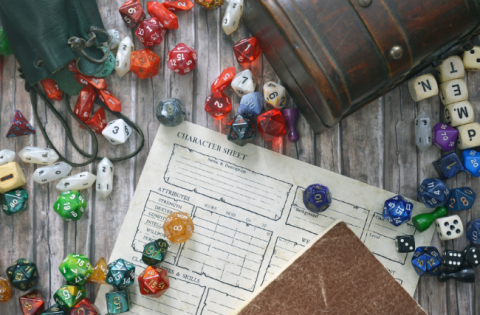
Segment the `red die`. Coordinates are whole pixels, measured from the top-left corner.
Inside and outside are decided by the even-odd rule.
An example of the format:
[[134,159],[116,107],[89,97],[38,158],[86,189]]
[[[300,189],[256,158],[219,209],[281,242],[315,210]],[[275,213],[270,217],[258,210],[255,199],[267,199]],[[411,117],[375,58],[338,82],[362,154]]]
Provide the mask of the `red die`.
[[95,306],[91,300],[87,298],[84,298],[73,308],[69,314],[70,315],[97,315],[101,314],[99,309]]
[[[106,127],[107,123],[106,117],[105,115],[105,111],[103,107],[102,107],[96,111],[92,117],[85,122],[86,125],[93,131],[98,134],[102,134],[103,129]],[[80,126],[82,129],[84,128],[81,124]]]
[[216,90],[223,91],[232,81],[235,76],[236,72],[236,71],[235,67],[232,67],[225,69],[220,75],[214,82],[211,87],[211,93],[215,92]]
[[212,94],[207,97],[205,107],[205,111],[211,115],[214,119],[220,120],[230,113],[232,108],[231,103],[231,99],[226,95],[220,91],[217,90]]
[[143,295],[159,298],[166,292],[169,287],[169,281],[168,274],[166,270],[158,267],[148,266],[138,277],[138,281],[140,289],[140,293]]
[[152,46],[160,44],[164,38],[166,33],[166,29],[160,21],[156,17],[152,17],[152,18],[142,21],[135,34],[139,39],[145,46]]
[[50,79],[46,79],[42,80],[41,83],[46,93],[49,98],[57,101],[61,101],[63,97],[63,94],[54,80]]
[[139,0],[128,0],[120,7],[119,11],[124,21],[129,28],[133,28],[138,26],[145,18],[145,14],[143,9]]
[[77,82],[81,84],[86,85],[90,84],[95,88],[98,90],[102,90],[107,88],[108,86],[105,80],[106,79],[91,76],[87,76],[80,73],[75,73],[74,76]]
[[67,66],[67,69],[72,72],[75,73],[80,73],[80,72],[77,67],[77,62],[76,60],[72,60]]
[[168,57],[167,64],[168,68],[180,75],[184,75],[190,72],[196,68],[197,64],[197,55],[196,51],[192,48],[182,43],[180,43],[175,47],[168,53]]
[[134,73],[141,79],[149,78],[158,74],[160,59],[160,57],[153,52],[149,48],[138,51],[132,52],[131,59],[131,63],[130,70]]
[[178,19],[176,15],[174,14],[164,6],[164,3],[160,3],[152,1],[148,1],[147,4],[147,10],[150,15],[157,18],[164,26],[165,28],[170,29],[178,29]]
[[45,304],[43,299],[39,291],[36,290],[26,295],[20,297],[19,299],[22,311],[24,315],[40,315],[45,309]]
[[286,126],[286,122],[280,110],[275,108],[275,109],[266,112],[257,116],[257,120],[258,130],[266,142],[267,141],[271,141],[278,137],[283,137],[287,133]]
[[75,106],[74,111],[75,116],[79,118],[83,122],[87,121],[90,116],[96,96],[96,93],[91,85],[88,85],[82,89],[78,98]]
[[9,130],[6,135],[7,138],[15,137],[20,136],[34,134],[36,133],[34,129],[29,123],[19,110],[17,110],[14,115],[14,118],[11,126]]
[[189,0],[178,0],[174,1],[170,0],[172,1],[166,1],[162,3],[165,7],[171,11],[185,11],[189,10],[194,7],[194,4]]
[[255,37],[251,37],[239,41],[238,43],[233,46],[234,53],[239,63],[247,63],[255,61],[261,54],[261,51],[257,40]]
[[121,103],[109,90],[105,89],[106,90],[98,90],[99,94],[98,96],[101,101],[112,111],[117,112],[121,112],[122,106],[121,108]]

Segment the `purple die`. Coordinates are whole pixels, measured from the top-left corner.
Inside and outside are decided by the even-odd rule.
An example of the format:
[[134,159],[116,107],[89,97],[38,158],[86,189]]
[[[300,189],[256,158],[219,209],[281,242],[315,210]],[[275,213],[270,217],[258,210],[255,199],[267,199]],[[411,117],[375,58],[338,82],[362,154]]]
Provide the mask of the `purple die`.
[[446,151],[446,152],[454,150],[458,134],[458,130],[446,124],[442,123],[438,123],[434,126],[433,139],[433,144],[442,150]]
[[282,110],[282,114],[284,117],[286,121],[289,130],[288,137],[289,142],[296,142],[299,140],[299,136],[297,132],[296,127],[298,119],[298,115],[299,115],[298,109],[294,108],[288,108],[290,109],[286,109]]
[[383,218],[391,223],[395,226],[398,226],[405,222],[410,220],[413,208],[413,204],[405,199],[404,197],[398,195],[385,201],[384,205],[383,214]]
[[332,200],[331,194],[328,187],[318,184],[313,184],[308,187],[303,193],[303,201],[307,209],[313,212],[317,213],[325,211],[331,204]]

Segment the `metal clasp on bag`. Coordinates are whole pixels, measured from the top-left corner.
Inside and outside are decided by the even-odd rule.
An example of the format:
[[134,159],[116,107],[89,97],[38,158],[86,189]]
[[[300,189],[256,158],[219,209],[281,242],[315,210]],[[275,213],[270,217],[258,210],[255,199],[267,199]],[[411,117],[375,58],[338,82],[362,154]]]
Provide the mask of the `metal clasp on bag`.
[[[84,38],[75,37],[71,37],[67,42],[71,47],[72,50],[81,54],[83,58],[92,63],[97,64],[101,64],[105,62],[110,52],[111,38],[107,31],[95,26],[93,26],[88,29],[88,34],[89,38],[87,42]],[[95,44],[96,40],[96,33],[104,33],[107,37],[107,48],[102,59],[97,59],[93,58],[87,54],[84,50],[85,48],[90,47]]]

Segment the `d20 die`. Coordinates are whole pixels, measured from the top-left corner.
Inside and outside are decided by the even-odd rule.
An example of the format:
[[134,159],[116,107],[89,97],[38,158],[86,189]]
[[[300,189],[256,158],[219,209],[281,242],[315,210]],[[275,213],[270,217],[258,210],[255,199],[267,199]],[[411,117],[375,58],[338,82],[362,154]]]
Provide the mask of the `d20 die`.
[[416,144],[422,152],[426,151],[432,144],[432,133],[431,120],[429,116],[425,112],[421,112],[415,119],[415,130]]
[[17,162],[11,162],[0,166],[0,193],[4,193],[11,190],[15,189],[21,186],[25,185],[26,181],[23,171],[20,167]]
[[424,99],[437,95],[439,91],[437,83],[434,76],[430,74],[426,74],[412,79],[408,81],[408,86],[410,94],[412,98],[416,103]]
[[243,63],[250,63],[254,61],[261,55],[261,51],[257,40],[254,36],[249,38],[243,39],[233,46],[234,53],[238,62],[242,64]]
[[180,212],[174,212],[167,217],[164,222],[163,226],[163,230],[165,235],[170,242],[175,243],[183,243],[190,239],[193,234],[194,230],[194,224],[192,219],[186,213]]
[[102,132],[103,136],[113,145],[117,145],[125,143],[131,135],[132,131],[131,127],[127,125],[123,119],[116,119],[118,120],[111,121],[105,128]]
[[224,0],[195,0],[195,2],[201,6],[203,8],[209,11],[212,10],[216,9],[220,7],[224,4]]
[[[112,52],[113,51],[109,51],[108,56],[104,64],[104,66],[102,70],[92,76],[102,78],[109,76],[111,74],[115,67],[115,57]],[[103,51],[105,53],[107,52],[107,48],[103,47],[100,47]]]
[[36,169],[32,177],[34,181],[40,184],[44,184],[64,177],[68,175],[72,169],[72,166],[64,162],[59,162],[54,164]]
[[474,122],[474,111],[472,105],[467,101],[463,101],[455,103],[446,106],[444,111],[446,123],[453,127],[455,127],[466,124]]
[[157,267],[149,266],[138,276],[138,280],[140,292],[142,295],[149,296],[156,298],[160,297],[167,291],[169,287],[169,283],[168,272],[164,269]]
[[127,290],[120,290],[112,292],[106,294],[106,301],[108,314],[118,314],[128,312],[130,308],[129,305],[130,304],[128,292]]
[[166,33],[166,29],[162,23],[155,17],[142,21],[137,29],[135,34],[140,41],[146,46],[151,46],[158,45],[162,42],[164,38]]
[[459,79],[463,78],[465,74],[465,70],[463,62],[461,58],[457,56],[451,56],[443,61],[441,65],[436,68],[439,79],[440,82],[444,82],[456,79]]
[[442,206],[446,203],[450,194],[450,191],[446,185],[439,179],[429,178],[424,180],[418,189],[417,193],[417,197],[422,201],[423,204],[429,208],[434,208]]
[[220,120],[222,119],[230,113],[232,108],[231,103],[232,105],[231,99],[227,95],[222,92],[217,90],[213,93],[207,97],[205,104],[205,111],[211,116],[215,119]]
[[451,178],[464,171],[464,167],[462,163],[456,154],[457,153],[451,153],[432,163],[437,172],[442,179],[447,179]]
[[116,112],[121,112],[122,107],[120,102],[109,90],[105,89],[103,90],[99,90],[99,98],[111,111]]
[[160,57],[151,50],[147,48],[142,50],[132,52],[131,57],[131,63],[130,70],[141,79],[152,77],[158,74],[159,69]]
[[227,36],[229,35],[238,29],[243,11],[243,7],[244,1],[242,0],[231,0],[229,3],[224,16],[222,24],[222,27]]
[[118,75],[122,77],[130,71],[131,59],[132,52],[134,51],[134,45],[130,37],[126,37],[120,42],[116,57],[115,69]]
[[63,93],[59,88],[55,81],[51,79],[48,78],[43,80],[42,79],[41,83],[46,93],[48,98],[58,101],[61,101],[63,97]]
[[149,14],[153,17],[155,17],[163,24],[165,28],[170,29],[178,29],[179,25],[178,24],[178,20],[177,16],[170,11],[163,3],[160,3],[152,1],[148,1],[147,4],[147,10]]
[[87,189],[92,186],[96,179],[95,175],[87,171],[88,172],[84,172],[64,178],[56,184],[56,189],[60,191],[79,190]]
[[476,199],[476,195],[471,188],[467,187],[457,188],[452,190],[447,203],[447,209],[451,211],[456,211],[469,210],[473,205]]
[[407,201],[406,199],[399,195],[396,196],[385,201],[383,211],[383,218],[391,223],[395,226],[398,226],[405,222],[409,221],[411,217],[411,214],[413,210],[413,204]]
[[286,123],[285,119],[281,113],[279,109],[273,109],[257,116],[257,120],[258,130],[261,135],[265,141],[272,141],[278,137],[282,137],[286,135]]
[[7,138],[15,137],[20,136],[34,134],[36,133],[34,129],[26,119],[21,113],[18,109],[15,113],[12,124],[9,130],[6,135]]
[[58,305],[56,304],[54,304],[54,305],[50,307],[40,314],[45,315],[69,315],[67,312]]
[[480,146],[480,123],[474,122],[457,127],[459,134],[457,143],[459,150],[463,150],[475,147]]
[[99,259],[99,260],[93,269],[93,272],[91,276],[87,279],[87,283],[106,284],[107,284],[106,281],[108,266],[106,261],[103,257]]
[[218,90],[221,91],[228,87],[228,86],[232,81],[235,77],[236,71],[235,67],[230,67],[226,69],[225,69],[220,75],[214,82],[211,86],[211,93],[213,93]]
[[98,77],[84,75],[80,73],[76,73],[75,72],[74,77],[78,83],[85,85],[91,84],[95,89],[100,90],[106,89],[108,86],[107,82],[102,78],[96,78]]
[[443,264],[445,268],[449,271],[454,271],[460,269],[463,263],[464,258],[463,257],[463,253],[462,251],[450,250],[444,250],[443,255]]
[[38,270],[36,264],[26,259],[20,258],[7,268],[6,272],[10,282],[12,286],[20,290],[25,291],[30,289],[39,282],[39,275]]
[[138,26],[144,19],[145,15],[144,11],[139,0],[128,0],[118,9],[124,21],[129,28],[133,28]]
[[471,150],[464,150],[462,154],[464,167],[466,172],[475,177],[479,177],[480,175],[480,153],[474,150],[469,149]]
[[86,295],[85,288],[80,285],[64,285],[58,290],[57,290],[53,297],[55,302],[61,307],[65,309],[70,310],[78,304]]
[[28,146],[24,148],[19,152],[19,156],[23,162],[28,163],[41,164],[46,165],[50,165],[56,162],[59,158],[58,154],[52,149],[48,148],[44,148],[32,147]]
[[81,90],[74,109],[74,113],[77,118],[83,122],[87,121],[90,116],[96,96],[96,93],[91,85],[87,85]]
[[111,161],[107,158],[103,158],[97,166],[97,177],[96,192],[103,198],[105,198],[112,192],[113,186],[114,167]]
[[305,189],[303,193],[303,202],[306,208],[311,211],[315,213],[323,212],[328,209],[332,202],[332,198],[330,190],[326,186],[318,184],[312,184]]
[[440,218],[436,220],[436,230],[440,239],[443,240],[450,240],[455,239],[463,235],[464,230],[463,229],[463,225],[461,220],[458,215],[448,216],[449,217]]
[[99,309],[95,306],[91,300],[87,298],[84,298],[72,309],[69,315],[99,315],[101,314]]
[[11,296],[11,289],[6,279],[0,277],[0,302],[7,302],[10,300]]
[[480,251],[473,245],[468,245],[464,250],[464,261],[468,264],[474,267],[477,267],[479,264],[480,266]]
[[397,236],[395,239],[396,250],[400,253],[406,253],[413,252],[415,249],[415,240],[413,235],[405,235],[401,236]]
[[227,139],[232,142],[238,145],[243,146],[252,141],[255,137],[255,126],[253,122],[249,119],[238,114],[235,118],[228,122],[226,126],[227,132]]
[[156,116],[158,121],[163,125],[167,127],[173,127],[177,126],[182,123],[185,119],[186,115],[186,111],[184,106],[181,101],[175,98],[168,98],[159,102],[156,112]]
[[480,218],[477,219],[472,221],[471,221],[467,224],[466,231],[467,237],[470,242],[476,245],[480,245]]
[[274,82],[268,82],[264,84],[263,90],[265,99],[267,103],[268,104],[276,108],[277,108],[281,109],[285,107],[286,103],[286,89],[281,85]]
[[38,290],[37,290],[20,297],[19,299],[22,311],[24,315],[40,315],[45,309],[45,304],[44,300],[42,296]]
[[14,161],[16,156],[15,152],[7,149],[3,149],[5,150],[0,150],[0,166]]
[[433,144],[442,150],[446,151],[446,152],[454,150],[458,134],[458,130],[443,123],[438,123],[434,126],[433,139]]
[[[120,35],[118,31],[114,29],[112,29],[108,31],[108,33],[110,36],[110,48],[112,49],[116,49],[118,46],[119,48],[120,40]],[[107,43],[103,43],[104,46],[108,48]]]
[[258,116],[262,111],[264,103],[264,99],[262,95],[258,92],[253,92],[242,97],[240,103],[238,110],[238,114],[239,114],[247,118],[251,118],[254,116]]
[[167,65],[169,69],[180,75],[185,75],[195,69],[197,65],[197,54],[195,50],[187,45],[180,43],[169,52],[168,55]]
[[442,264],[442,260],[439,251],[434,247],[418,247],[415,251],[412,257],[412,264],[416,272],[420,277],[425,275],[429,276],[433,276],[437,275],[440,271]]
[[155,265],[164,261],[168,250],[168,244],[165,240],[161,239],[156,240],[156,241],[149,243],[145,245],[142,257],[142,261],[146,264],[150,266]]
[[26,190],[22,189],[17,189],[4,193],[2,200],[2,207],[3,211],[6,215],[10,215],[26,210],[28,207],[28,194]]
[[60,272],[66,280],[68,284],[77,285],[83,285],[91,275],[93,272],[93,268],[88,259],[85,255],[77,254],[69,254],[62,262],[59,267]]
[[249,69],[247,69],[237,74],[234,78],[231,83],[231,85],[236,94],[240,97],[244,95],[249,94],[254,92],[256,87],[256,83],[254,78],[253,75]]
[[108,265],[106,282],[111,285],[118,289],[124,289],[134,283],[135,271],[135,266],[129,262],[121,259],[121,258],[113,262]]
[[480,47],[476,46],[469,50],[464,52],[463,57],[463,64],[466,70],[469,71],[479,71],[480,69]]
[[[105,111],[103,107],[100,107],[94,114],[90,119],[85,122],[85,126],[86,125],[93,131],[98,134],[102,134],[103,129],[106,127],[107,123],[106,117],[105,115]],[[83,128],[83,125],[79,127]]]
[[449,81],[440,84],[440,99],[445,106],[454,103],[462,101],[466,101],[468,98],[468,89],[464,80],[462,79],[457,79]]
[[60,195],[57,200],[54,204],[54,211],[60,215],[64,221],[75,221],[80,219],[85,211],[87,204],[86,200],[82,197],[78,191],[62,191]]

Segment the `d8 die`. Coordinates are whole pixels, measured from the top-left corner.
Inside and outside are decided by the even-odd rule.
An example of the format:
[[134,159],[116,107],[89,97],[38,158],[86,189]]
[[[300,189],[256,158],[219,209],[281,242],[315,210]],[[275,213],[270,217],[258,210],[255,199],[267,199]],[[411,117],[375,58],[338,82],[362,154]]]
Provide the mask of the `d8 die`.
[[176,212],[169,215],[165,220],[163,226],[164,233],[168,240],[173,243],[183,243],[190,239],[193,234],[194,230],[194,226],[193,221],[186,213],[180,212]]
[[449,81],[440,84],[440,99],[445,106],[454,103],[462,101],[466,101],[468,98],[468,90],[465,81],[462,79],[457,79]]
[[462,154],[464,167],[466,172],[475,177],[479,177],[480,175],[480,153],[474,150],[469,149],[471,150],[464,150]]
[[135,34],[140,41],[146,46],[151,46],[158,45],[162,42],[164,38],[166,33],[166,29],[160,21],[156,17],[152,17],[152,18],[142,21],[137,29]]
[[227,95],[222,92],[217,90],[212,94],[207,97],[205,104],[205,110],[209,115],[218,120],[222,119],[230,113],[232,108],[231,103],[232,105],[231,99]]
[[86,200],[82,197],[78,191],[63,191],[58,198],[54,205],[54,211],[60,215],[64,221],[75,221],[80,219],[85,211],[87,204]]
[[67,310],[70,310],[78,304],[86,295],[85,288],[80,285],[64,285],[59,289],[57,290],[53,297],[55,302],[56,303],[63,308]]
[[473,245],[468,245],[464,250],[464,261],[468,264],[474,267],[477,267],[479,264],[480,266],[480,251]]
[[47,78],[47,79],[42,80],[41,83],[46,93],[46,94],[49,98],[57,101],[61,101],[63,97],[63,93],[59,88],[55,81]]
[[244,0],[231,0],[229,3],[224,16],[222,24],[223,29],[227,35],[229,35],[238,29],[243,11],[243,6]]
[[64,162],[59,162],[54,164],[36,169],[32,177],[34,181],[40,184],[44,184],[59,179],[68,175],[72,169],[72,166]]
[[452,190],[448,201],[447,206],[448,210],[452,211],[456,211],[469,210],[473,205],[476,199],[476,195],[471,188],[467,187],[457,188]]
[[467,224],[466,231],[467,237],[470,242],[476,245],[480,245],[480,218],[477,219],[472,221],[471,221]]
[[253,93],[255,90],[256,84],[255,80],[251,71],[247,69],[237,74],[232,81],[231,85],[236,94],[240,97],[247,94]]
[[456,79],[460,79],[464,77],[465,73],[465,70],[463,62],[461,58],[457,56],[451,56],[443,61],[441,65],[436,68],[440,82],[444,82]]
[[257,116],[257,120],[258,130],[261,135],[265,141],[272,141],[277,138],[285,136],[287,132],[286,127],[286,121],[279,109],[274,109],[266,112]]
[[96,176],[91,173],[87,171],[88,172],[84,172],[64,178],[56,184],[56,189],[60,191],[79,190],[87,189],[91,187],[96,180]]
[[110,122],[105,128],[102,132],[103,136],[113,145],[117,145],[125,143],[132,134],[132,129],[127,125],[123,119],[118,119]]
[[203,8],[207,10],[212,10],[216,9],[220,7],[224,4],[224,0],[196,0],[194,1],[198,4]]
[[420,232],[422,232],[428,229],[433,223],[437,218],[445,217],[446,216],[448,212],[446,207],[438,207],[436,210],[430,213],[425,213],[419,214],[415,216],[412,218],[412,222],[417,230]]
[[415,249],[415,240],[413,235],[406,235],[402,236],[397,236],[395,239],[396,250],[400,253],[404,253],[413,252]]
[[391,223],[395,226],[398,226],[405,222],[410,220],[411,214],[413,210],[413,204],[407,201],[406,199],[399,195],[396,196],[385,201],[383,211],[383,218]]
[[449,217],[440,218],[436,220],[436,230],[440,239],[443,240],[450,240],[455,239],[463,235],[464,230],[463,229],[463,223],[458,215],[448,216]]
[[261,113],[263,108],[264,100],[263,96],[258,92],[253,92],[242,97],[240,103],[238,110],[238,114],[239,114],[247,118],[252,118],[253,116],[257,116]]
[[443,255],[443,264],[445,268],[449,271],[454,271],[460,269],[463,263],[463,253],[462,251],[450,250],[444,250]]
[[197,64],[197,55],[196,51],[192,48],[182,43],[180,43],[169,52],[168,55],[167,65],[169,69],[180,75],[185,75],[189,73],[196,68]]
[[[112,52],[113,51],[110,51],[104,65],[103,69],[97,73],[96,73],[92,76],[102,78],[109,76],[111,74],[115,67],[115,58]],[[103,47],[100,47],[103,51],[105,54],[107,50],[107,48]]]
[[28,194],[26,190],[22,189],[17,189],[4,193],[2,200],[2,207],[3,211],[6,215],[10,215],[26,210],[28,207]]
[[39,291],[36,290],[25,295],[20,297],[19,299],[22,311],[24,315],[39,315],[44,313],[42,313],[45,309],[45,304],[44,300]]
[[303,202],[306,208],[311,211],[317,213],[322,212],[328,209],[332,202],[332,198],[330,190],[326,186],[318,184],[312,184],[305,189],[303,193]]
[[[45,315],[69,315],[66,310],[65,310],[58,305],[56,304],[54,304],[42,313],[40,314]],[[88,314],[87,312],[86,314]]]
[[252,141],[255,137],[255,126],[253,122],[249,119],[241,115],[237,115],[237,116],[226,124],[227,139],[232,142],[238,145],[243,146]]
[[11,162],[0,166],[0,193],[4,193],[22,186],[25,185],[26,181],[23,171],[20,167],[16,162]]
[[41,164],[46,165],[50,165],[56,162],[60,158],[57,154],[53,149],[45,148],[40,148],[28,146],[24,148],[19,152],[19,156],[23,162],[28,163]]
[[142,261],[146,264],[150,266],[155,265],[164,261],[168,250],[168,244],[165,240],[161,239],[156,240],[156,241],[149,243],[145,245],[142,257]]
[[185,120],[186,112],[185,108],[181,101],[175,98],[168,98],[159,102],[156,112],[156,116],[158,121],[163,125],[167,127],[174,127],[179,125]]
[[88,283],[105,284],[107,284],[106,281],[108,266],[106,261],[103,257],[99,259],[99,260],[93,269],[93,273],[92,274],[87,280]]
[[68,284],[77,285],[83,285],[91,275],[93,272],[93,268],[88,259],[85,255],[77,254],[69,254],[62,262],[59,267],[60,272],[65,278]]
[[459,134],[457,143],[459,150],[463,150],[475,147],[480,146],[480,124],[476,122],[467,124],[457,127]]
[[415,251],[412,257],[412,264],[416,272],[420,277],[425,275],[430,276],[434,276],[438,274],[442,265],[442,260],[439,251],[434,247],[418,247]]
[[10,300],[11,296],[11,289],[6,279],[0,277],[0,302],[7,302]]
[[461,102],[454,103],[445,107],[444,113],[445,115],[446,123],[453,127],[455,127],[473,122],[474,120],[474,111],[472,105],[467,101],[463,101]]
[[439,91],[437,83],[434,76],[430,74],[426,74],[409,80],[408,85],[409,91],[412,98],[416,103],[424,99],[437,95]]
[[149,48],[138,51],[134,51],[131,55],[131,63],[130,70],[141,79],[152,77],[158,74],[160,61],[160,57],[153,52]]
[[135,266],[129,262],[121,259],[121,258],[113,262],[108,265],[106,282],[111,285],[118,289],[124,289],[134,283],[135,271]]
[[261,55],[261,51],[257,40],[254,36],[249,38],[243,39],[233,46],[234,53],[238,62],[242,64],[243,63],[250,63],[254,61]]
[[[120,40],[120,35],[118,31],[114,29],[112,29],[108,31],[108,33],[110,36],[110,48],[112,49],[116,49],[118,46],[119,48]],[[108,45],[107,43],[103,43],[104,47],[109,47],[106,45]]]
[[131,56],[134,49],[134,45],[130,37],[126,37],[120,42],[116,57],[115,69],[118,75],[122,77],[130,71],[131,61]]
[[130,304],[129,296],[127,290],[120,290],[112,292],[106,294],[106,301],[108,314],[118,314],[128,312],[130,308],[129,304]]
[[103,198],[105,198],[112,192],[113,186],[114,167],[111,161],[107,158],[103,158],[97,166],[96,192]]
[[0,166],[14,161],[16,156],[15,152],[7,149],[3,149],[5,150],[0,150]]
[[462,163],[456,154],[457,153],[451,153],[432,163],[437,172],[442,179],[447,179],[451,178],[464,171],[464,167]]
[[263,90],[265,99],[267,103],[268,104],[276,108],[277,108],[281,109],[285,107],[286,103],[286,89],[281,85],[274,82],[268,82],[264,84]]
[[37,284],[39,280],[39,276],[38,271],[36,264],[28,260],[21,258],[15,262],[6,270],[7,276],[12,286],[23,291],[27,291]]
[[236,71],[235,67],[230,67],[226,69],[220,74],[220,75],[214,82],[211,87],[211,93],[213,93],[218,90],[222,91],[231,83],[235,76],[236,72]]
[[129,28],[133,28],[138,26],[145,18],[145,14],[143,9],[139,0],[128,0],[120,7],[119,11],[124,21]]
[[166,270],[158,267],[148,266],[138,277],[139,288],[141,294],[146,296],[150,296],[154,298],[159,298],[168,290],[169,286],[169,281],[168,274]]
[[99,309],[95,306],[91,300],[87,298],[84,298],[73,308],[69,315],[99,315],[101,314]]
[[479,71],[480,69],[480,47],[476,46],[471,49],[472,50],[466,51],[464,52],[463,57],[463,62],[464,66],[467,71]]
[[450,191],[446,185],[439,179],[428,178],[424,180],[420,186],[417,192],[417,196],[422,202],[426,206],[429,208],[433,208],[437,207],[442,206],[446,203],[450,194]]
[[160,3],[152,1],[148,1],[147,4],[147,10],[149,14],[153,17],[155,17],[163,24],[165,28],[170,29],[178,29],[179,25],[178,24],[178,20],[177,16],[170,11],[163,3]]
[[443,123],[438,123],[434,126],[433,139],[433,144],[442,150],[447,152],[454,150],[457,139],[458,134],[458,130]]

